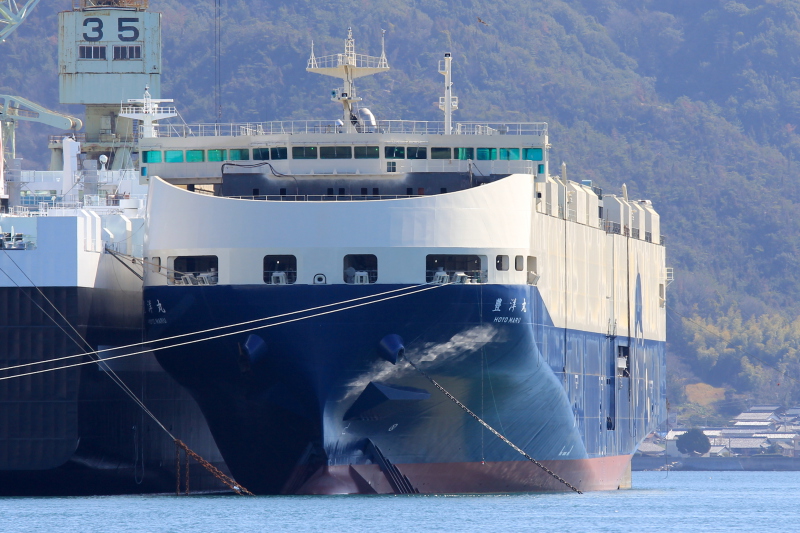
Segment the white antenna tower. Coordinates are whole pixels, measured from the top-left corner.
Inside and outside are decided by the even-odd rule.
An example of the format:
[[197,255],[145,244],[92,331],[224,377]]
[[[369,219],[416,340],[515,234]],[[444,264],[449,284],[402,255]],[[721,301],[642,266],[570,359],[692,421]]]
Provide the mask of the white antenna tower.
[[30,13],[40,0],[21,0],[18,2],[15,0],[0,0],[0,42],[4,41]]
[[152,99],[148,87],[146,85],[143,99],[127,99],[128,104],[138,104],[138,106],[123,106],[121,107],[119,116],[141,121],[142,122],[141,133],[141,138],[157,138],[156,121],[177,116],[177,111],[175,107],[159,107],[159,103],[172,103],[173,99]]
[[451,64],[452,60],[451,53],[444,53],[444,59],[439,61],[439,73],[445,75],[445,96],[439,98],[439,108],[445,112],[445,119],[444,134],[448,135],[452,134],[452,112],[458,109],[458,97],[452,96],[452,77]]
[[356,131],[355,126],[357,120],[353,108],[353,103],[361,101],[356,95],[354,79],[387,71],[389,67],[385,55],[385,30],[382,31],[382,52],[380,57],[369,56],[355,53],[354,41],[351,28],[348,28],[348,34],[345,44],[345,52],[341,54],[335,54],[317,58],[314,54],[314,46],[312,41],[311,55],[308,61],[307,71],[343,79],[344,85],[332,91],[330,100],[340,102],[343,106],[343,119],[345,131],[351,133]]

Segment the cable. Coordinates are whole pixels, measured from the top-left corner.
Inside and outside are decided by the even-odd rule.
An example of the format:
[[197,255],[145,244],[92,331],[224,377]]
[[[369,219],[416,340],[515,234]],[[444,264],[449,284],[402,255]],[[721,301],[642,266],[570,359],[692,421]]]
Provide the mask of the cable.
[[[47,297],[40,288],[36,285],[19,265],[9,256],[7,251],[3,250],[6,256],[18,269],[45,300],[69,327],[82,342],[84,347],[63,328],[55,319],[40,306],[28,294],[28,296],[47,317],[52,320],[79,349],[84,349],[85,345],[90,351],[80,355],[86,355],[92,359],[85,364],[95,363],[104,369],[106,375],[116,384],[158,425],[174,440],[175,438],[117,374],[99,356],[97,351],[92,351],[92,347],[88,342],[77,330],[71,323]],[[22,288],[4,269],[0,269],[23,293]],[[57,370],[63,367],[59,367],[49,370]],[[44,363],[48,361],[42,361],[34,364]],[[93,359],[96,355],[97,359]]]
[[[315,314],[274,323],[203,338],[173,344],[121,355],[102,358],[103,362],[126,357],[203,342],[259,330],[335,313],[389,300],[434,289],[441,288],[450,284],[438,284],[417,291],[391,296],[377,300],[358,304]],[[0,381],[2,381],[32,375],[97,363],[97,361],[92,360],[48,369],[39,370],[10,376],[0,377]],[[203,332],[195,332],[188,334],[183,334],[182,336],[199,334]],[[162,342],[157,340],[152,342]]]
[[[333,303],[263,318],[256,319],[207,329],[173,336],[160,339],[156,342],[164,342],[184,337],[197,335],[239,326],[243,326],[255,323],[289,316],[300,313],[322,309],[333,306],[381,296],[405,290],[414,289],[424,286],[428,284],[422,284],[413,286],[396,289],[372,295],[360,297]],[[98,354],[109,351],[116,351],[143,345],[145,343],[136,343],[112,348],[46,360],[33,363],[29,363],[0,368],[0,372],[3,372],[19,368],[79,357],[93,353]]]

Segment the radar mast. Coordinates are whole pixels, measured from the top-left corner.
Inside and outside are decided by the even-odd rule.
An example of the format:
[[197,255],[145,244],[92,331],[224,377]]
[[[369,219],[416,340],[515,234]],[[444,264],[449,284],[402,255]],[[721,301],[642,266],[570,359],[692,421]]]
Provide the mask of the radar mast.
[[354,103],[362,100],[357,96],[354,81],[357,78],[376,74],[390,70],[385,55],[385,30],[382,30],[382,51],[380,57],[370,56],[355,53],[354,40],[352,34],[352,28],[348,28],[348,34],[345,44],[345,52],[317,58],[314,54],[314,45],[312,40],[311,56],[308,61],[307,71],[343,79],[343,86],[331,91],[331,100],[340,102],[343,107],[344,133],[356,133],[357,118],[353,108]]

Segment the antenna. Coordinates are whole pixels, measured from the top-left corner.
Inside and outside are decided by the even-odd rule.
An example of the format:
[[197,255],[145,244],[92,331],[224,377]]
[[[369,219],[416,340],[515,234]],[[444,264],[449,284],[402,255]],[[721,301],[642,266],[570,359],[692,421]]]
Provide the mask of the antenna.
[[356,54],[352,32],[352,28],[348,28],[348,33],[343,54],[335,54],[317,58],[314,53],[313,40],[311,53],[307,66],[307,71],[343,79],[343,86],[332,91],[331,100],[339,102],[343,105],[343,120],[345,131],[349,133],[355,132],[355,125],[358,121],[353,109],[353,103],[361,101],[356,95],[354,79],[387,71],[389,67],[385,55],[384,40],[385,30],[382,30],[382,51],[380,57],[369,56],[362,54]]
[[444,53],[444,59],[439,61],[439,73],[445,75],[445,96],[439,98],[439,108],[444,111],[445,117],[444,134],[448,135],[452,134],[452,112],[458,109],[458,98],[452,96],[451,64],[452,60],[451,53]]

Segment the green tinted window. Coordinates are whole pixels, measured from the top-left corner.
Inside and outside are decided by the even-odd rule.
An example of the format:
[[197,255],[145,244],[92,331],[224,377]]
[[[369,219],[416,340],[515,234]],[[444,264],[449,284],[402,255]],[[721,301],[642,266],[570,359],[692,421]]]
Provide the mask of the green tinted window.
[[292,148],[292,159],[317,159],[317,146],[296,146]]
[[477,148],[477,160],[497,160],[497,148]]
[[405,146],[385,146],[385,159],[405,159]]
[[186,162],[204,162],[204,150],[186,150]]
[[219,162],[227,160],[227,150],[221,149],[212,149],[207,151],[208,162]]
[[274,147],[270,149],[270,155],[272,160],[284,160],[288,159],[288,152],[286,147]]
[[142,163],[162,163],[162,151],[142,151]]
[[249,149],[230,149],[230,161],[241,161],[250,159],[249,155]]
[[407,147],[407,159],[427,159],[427,147]]
[[499,153],[500,157],[498,158],[501,160],[520,160],[520,148],[500,148]]
[[352,149],[354,149],[354,155],[356,159],[379,159],[379,146],[357,146]]
[[270,160],[270,148],[253,148],[253,160]]
[[352,159],[352,146],[323,146],[319,148],[319,154],[321,159]]
[[182,150],[166,150],[165,153],[165,159],[167,163],[180,163],[184,161],[184,155]]
[[540,161],[543,159],[543,148],[524,148],[523,153],[523,160]]
[[431,159],[452,159],[452,153],[451,148],[431,147]]
[[474,160],[474,148],[454,148],[454,159],[463,160]]
[[544,171],[544,166],[543,164],[539,164],[537,170],[539,174],[543,174],[545,170]]

